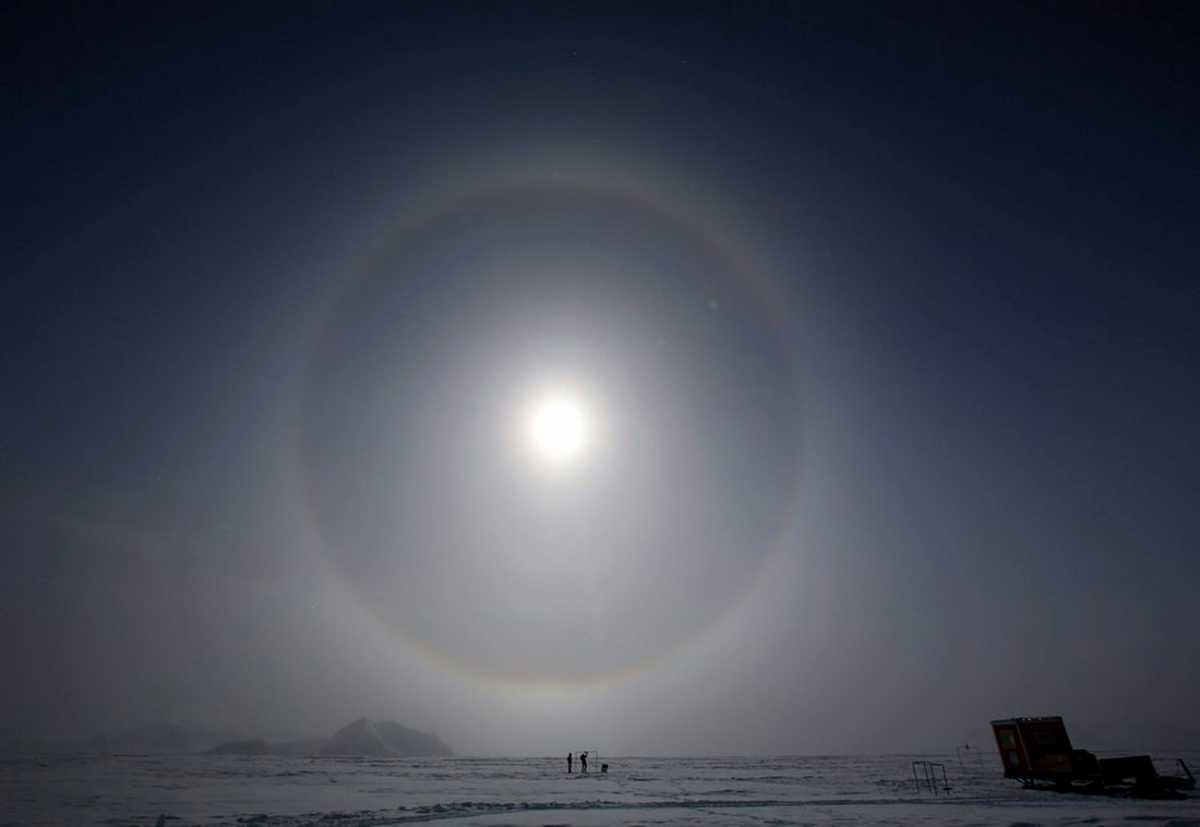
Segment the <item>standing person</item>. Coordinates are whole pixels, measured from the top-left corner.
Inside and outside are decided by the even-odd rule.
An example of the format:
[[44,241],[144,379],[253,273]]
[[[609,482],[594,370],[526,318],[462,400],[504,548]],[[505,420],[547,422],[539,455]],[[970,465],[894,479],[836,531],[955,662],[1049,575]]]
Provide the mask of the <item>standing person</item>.
[[587,764],[587,751],[582,752],[580,757],[581,771],[583,773],[588,773]]
[[573,757],[571,752],[569,752],[567,758],[567,762],[568,774],[571,774],[573,770]]

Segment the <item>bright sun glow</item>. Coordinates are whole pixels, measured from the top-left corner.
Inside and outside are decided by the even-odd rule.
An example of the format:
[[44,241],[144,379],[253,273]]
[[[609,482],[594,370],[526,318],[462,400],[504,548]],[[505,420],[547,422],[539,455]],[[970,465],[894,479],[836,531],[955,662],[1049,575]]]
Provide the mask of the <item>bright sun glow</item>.
[[589,434],[589,424],[585,411],[576,399],[565,393],[553,393],[536,400],[531,407],[527,425],[529,442],[535,454],[547,464],[556,467],[570,464],[581,456],[587,446]]

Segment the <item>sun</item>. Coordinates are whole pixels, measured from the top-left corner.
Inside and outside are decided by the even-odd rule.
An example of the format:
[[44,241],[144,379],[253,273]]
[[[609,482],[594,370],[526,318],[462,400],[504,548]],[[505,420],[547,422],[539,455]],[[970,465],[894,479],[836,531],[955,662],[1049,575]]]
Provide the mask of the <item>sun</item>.
[[581,402],[569,392],[558,391],[542,395],[531,403],[526,424],[528,443],[534,454],[545,465],[556,468],[573,464],[586,452],[591,430],[588,416]]

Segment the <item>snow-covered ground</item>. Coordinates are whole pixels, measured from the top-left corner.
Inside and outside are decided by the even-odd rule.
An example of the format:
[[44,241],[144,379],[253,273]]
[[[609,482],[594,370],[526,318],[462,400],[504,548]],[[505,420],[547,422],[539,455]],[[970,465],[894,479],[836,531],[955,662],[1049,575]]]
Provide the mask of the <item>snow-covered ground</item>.
[[[955,825],[1016,824],[1200,825],[1200,796],[1182,801],[1150,801],[1026,790],[999,777],[999,760],[989,751],[960,763],[955,756],[781,757],[773,758],[600,758],[611,764],[609,774],[566,775],[564,759],[349,759],[209,756],[19,756],[0,760],[0,825],[154,825],[162,815],[170,827],[197,824],[254,824],[269,827],[376,825],[445,821],[457,825],[660,825],[889,823]],[[944,761],[952,790],[919,790],[913,784],[911,762],[916,759]],[[1188,755],[1193,768],[1200,756]]]

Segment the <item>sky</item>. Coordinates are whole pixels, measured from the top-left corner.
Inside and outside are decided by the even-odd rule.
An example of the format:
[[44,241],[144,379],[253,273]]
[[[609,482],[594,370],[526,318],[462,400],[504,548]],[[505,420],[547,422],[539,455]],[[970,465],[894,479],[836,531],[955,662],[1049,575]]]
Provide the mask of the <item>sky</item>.
[[549,754],[590,747],[607,754],[915,752],[985,742],[991,718],[1058,713],[1097,742],[1200,739],[1200,554],[1200,291],[1196,276],[1200,19],[1188,5],[695,4],[643,8],[362,4],[309,6],[14,4],[4,9],[2,315],[0,340],[0,733],[7,737],[92,735],[161,719],[262,738],[322,735],[363,714],[436,732],[461,754]]

